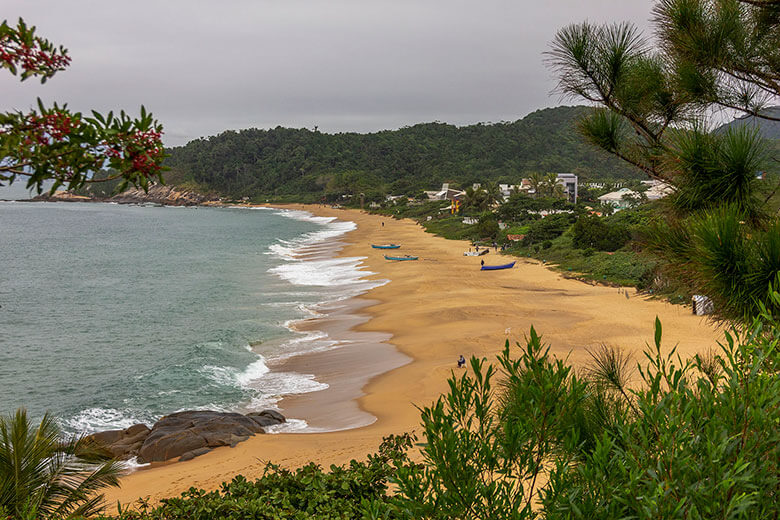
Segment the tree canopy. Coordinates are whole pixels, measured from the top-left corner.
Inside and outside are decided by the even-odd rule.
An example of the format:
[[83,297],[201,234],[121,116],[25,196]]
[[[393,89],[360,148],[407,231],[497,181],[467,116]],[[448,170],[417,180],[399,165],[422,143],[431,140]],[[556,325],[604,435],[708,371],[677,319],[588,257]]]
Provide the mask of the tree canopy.
[[736,110],[758,119],[775,119],[775,111],[765,110],[766,104],[778,102],[780,91],[780,2],[769,0],[659,0],[653,11],[658,42],[656,46],[629,23],[597,25],[585,22],[560,29],[548,54],[549,63],[559,76],[558,90],[568,96],[603,106],[580,121],[580,130],[590,142],[631,164],[650,177],[668,182],[675,190],[665,201],[664,221],[646,238],[649,245],[667,261],[668,272],[713,299],[721,317],[749,320],[758,313],[780,271],[777,259],[780,228],[768,213],[767,200],[759,195],[757,174],[773,161],[772,149],[753,125],[732,125],[713,132],[712,119],[724,109]]
[[270,130],[251,129],[227,132],[171,149],[166,164],[172,169],[166,176],[172,182],[194,181],[226,195],[239,196],[302,194],[355,193],[351,184],[355,177],[372,186],[393,194],[417,195],[422,189],[432,189],[447,181],[465,187],[474,183],[499,182],[516,183],[531,172],[574,172],[586,179],[640,177],[637,173],[617,160],[606,160],[590,147],[575,130],[575,122],[591,109],[583,107],[560,107],[537,111],[518,121],[460,127],[441,123],[420,124],[396,130],[366,134],[348,133],[330,134],[304,129],[277,128]]

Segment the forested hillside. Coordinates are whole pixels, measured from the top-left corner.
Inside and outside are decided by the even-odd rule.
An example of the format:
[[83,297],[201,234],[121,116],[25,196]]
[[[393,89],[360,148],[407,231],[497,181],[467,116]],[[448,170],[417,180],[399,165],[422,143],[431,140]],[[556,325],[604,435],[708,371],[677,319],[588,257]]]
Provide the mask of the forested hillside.
[[184,146],[168,150],[167,164],[171,169],[165,177],[173,184],[193,182],[228,196],[295,196],[308,197],[362,192],[375,197],[383,193],[414,195],[422,190],[437,187],[443,182],[452,182],[462,186],[487,180],[514,182],[532,172],[573,172],[588,180],[638,178],[641,174],[617,160],[591,147],[578,133],[575,122],[590,109],[583,107],[559,107],[537,111],[518,121],[458,127],[438,122],[367,134],[350,133],[328,134],[307,129],[277,128],[270,130],[227,131],[219,135],[193,141]]
[[[752,128],[757,128],[760,135],[766,139],[775,140],[780,139],[780,121],[775,120],[758,118],[753,116],[742,116],[724,125],[717,130],[722,133],[727,127],[738,128],[745,126]],[[765,109],[762,113],[770,118],[780,119],[780,106],[773,106]]]

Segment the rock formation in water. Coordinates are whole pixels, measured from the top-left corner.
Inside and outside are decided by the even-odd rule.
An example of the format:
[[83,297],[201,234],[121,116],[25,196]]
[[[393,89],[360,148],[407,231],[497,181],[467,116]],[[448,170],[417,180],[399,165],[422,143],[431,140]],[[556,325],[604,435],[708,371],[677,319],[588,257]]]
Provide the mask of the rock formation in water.
[[34,201],[87,202],[91,201],[104,202],[115,202],[125,204],[140,204],[149,203],[173,206],[187,206],[219,203],[219,198],[215,196],[209,196],[187,190],[180,190],[175,187],[153,184],[147,192],[139,188],[132,188],[110,197],[100,197],[79,195],[63,190],[57,191],[53,194],[44,193],[33,198]]
[[168,415],[156,422],[151,429],[143,424],[137,424],[123,430],[113,430],[95,433],[87,437],[88,442],[96,449],[105,455],[119,459],[128,459],[134,457],[141,463],[167,461],[178,457],[180,461],[188,460],[220,446],[234,446],[256,434],[264,434],[266,427],[286,422],[285,417],[273,409],[246,414],[206,411],[184,411]]

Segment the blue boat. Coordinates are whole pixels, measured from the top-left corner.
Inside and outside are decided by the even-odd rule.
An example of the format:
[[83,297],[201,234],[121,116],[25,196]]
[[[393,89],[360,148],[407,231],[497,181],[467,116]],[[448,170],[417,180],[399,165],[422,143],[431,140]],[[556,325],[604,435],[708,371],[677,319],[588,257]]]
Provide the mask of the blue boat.
[[510,262],[512,263],[501,265],[483,265],[481,266],[481,270],[496,270],[509,269],[513,268],[516,262]]
[[376,245],[372,244],[371,248],[378,249],[398,249],[401,247],[400,245],[392,244]]
[[399,261],[405,261],[418,260],[418,256],[413,256],[407,255],[399,257],[384,255],[384,256],[386,260]]

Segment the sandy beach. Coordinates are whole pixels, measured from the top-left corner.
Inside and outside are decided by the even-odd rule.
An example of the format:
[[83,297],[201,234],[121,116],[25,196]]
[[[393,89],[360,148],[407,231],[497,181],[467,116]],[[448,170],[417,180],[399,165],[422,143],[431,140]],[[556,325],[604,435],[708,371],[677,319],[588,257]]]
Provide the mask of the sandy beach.
[[[511,260],[492,252],[484,257],[464,257],[468,242],[447,240],[428,234],[413,221],[399,221],[350,210],[339,210],[315,206],[287,206],[355,222],[359,227],[342,238],[346,244],[338,255],[364,258],[365,269],[390,282],[326,312],[324,321],[316,318],[297,324],[302,330],[321,330],[351,338],[348,347],[291,358],[273,369],[311,373],[330,386],[327,390],[283,399],[279,404],[286,416],[306,419],[312,429],[339,431],[259,435],[233,448],[220,448],[190,461],[142,469],[123,478],[121,488],[108,491],[106,499],[127,504],[143,496],[156,500],[176,495],[192,486],[213,489],[238,473],[254,479],[268,460],[291,468],[313,461],[323,465],[340,464],[374,453],[384,436],[418,430],[419,412],[414,405],[429,405],[446,389],[446,383],[459,355],[493,357],[503,348],[505,340],[521,343],[532,324],[557,356],[567,357],[576,366],[582,366],[589,359],[585,350],[603,344],[617,346],[633,354],[636,360],[653,336],[653,325],[656,315],[662,320],[666,349],[675,346],[684,358],[714,347],[722,332],[700,317],[692,316],[690,308],[647,299],[630,290],[588,284],[567,278],[537,263],[520,259],[513,270],[480,272],[480,260],[497,265]],[[400,254],[419,255],[417,262],[389,262],[370,243],[402,243]]]

